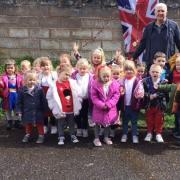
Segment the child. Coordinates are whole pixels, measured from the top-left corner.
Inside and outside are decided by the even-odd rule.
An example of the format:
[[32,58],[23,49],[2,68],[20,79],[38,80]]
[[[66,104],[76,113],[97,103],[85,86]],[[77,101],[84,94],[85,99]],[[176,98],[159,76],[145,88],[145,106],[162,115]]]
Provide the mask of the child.
[[74,69],[72,67],[71,60],[71,56],[68,54],[62,54],[61,56],[60,54],[59,61],[59,65],[61,69],[66,68],[64,67],[69,66],[72,70],[73,73]]
[[122,124],[123,130],[123,134],[121,140],[122,143],[127,142],[128,126],[129,119],[131,121],[132,135],[132,139],[133,143],[137,143],[139,142],[137,128],[137,124],[138,114],[140,109],[141,101],[140,101],[143,97],[144,96],[144,92],[143,87],[140,80],[136,77],[136,73],[137,71],[134,62],[129,60],[127,60],[125,61],[124,70],[125,75],[124,82],[124,92],[125,90],[124,99],[124,111],[122,115],[123,122]]
[[145,73],[146,68],[144,63],[139,63],[136,65],[137,73],[137,79],[138,77],[141,81],[144,77],[145,79],[146,73],[146,71]]
[[[53,71],[53,67],[51,62],[49,58],[47,57],[41,57],[40,65],[41,69],[42,72],[39,75],[39,82],[44,91],[45,95],[46,94],[48,89],[50,85],[56,82],[57,78],[57,73]],[[44,133],[47,134],[48,130],[48,117],[50,117],[51,133],[52,134],[56,134],[57,132],[56,122],[54,117],[53,116],[52,112],[49,110],[45,113],[44,124]],[[47,107],[48,109],[48,104]]]
[[115,62],[113,63],[117,64],[120,68],[123,68],[124,67],[125,59],[123,55],[122,54],[120,49],[118,49],[117,51],[116,49]]
[[161,80],[162,68],[160,65],[154,64],[150,66],[150,76],[144,79],[143,82],[145,93],[145,104],[146,114],[147,130],[147,134],[144,140],[148,142],[149,142],[152,140],[153,132],[154,130],[156,134],[156,141],[160,143],[163,143],[164,141],[162,135],[163,124],[164,116],[164,112],[166,107],[167,95],[166,93],[158,93],[157,86],[158,88],[158,85],[162,84],[163,80]]
[[35,70],[37,74],[40,74],[41,73],[41,69],[40,64],[41,58],[38,58],[34,60],[33,63],[33,70]]
[[124,69],[118,65],[116,64],[112,64],[111,70],[112,72],[112,78],[116,81],[117,81],[119,85],[119,89],[121,96],[118,101],[117,105],[117,109],[118,111],[119,117],[113,126],[111,126],[110,133],[110,137],[114,137],[115,135],[115,130],[114,132],[115,127],[118,127],[116,126],[121,124],[120,117],[123,104],[124,86],[123,88],[124,71]]
[[2,76],[1,79],[2,97],[2,107],[5,112],[5,116],[7,121],[7,127],[6,125],[7,130],[10,130],[13,126],[14,123],[14,127],[19,128],[21,127],[21,124],[19,119],[16,115],[16,111],[17,91],[21,86],[22,88],[22,77],[17,71],[17,67],[16,63],[14,59],[7,59],[5,65],[5,72]]
[[170,72],[169,70],[169,66],[166,61],[167,61],[165,53],[161,52],[156,52],[154,56],[154,64],[160,65],[160,66],[162,69],[162,73],[160,79],[163,80],[167,81],[168,83],[169,79]]
[[92,120],[94,121],[95,125],[95,138],[93,142],[95,146],[102,146],[101,141],[100,143],[99,135],[100,127],[103,126],[104,128],[104,142],[109,145],[113,144],[112,143],[111,139],[107,136],[109,136],[110,126],[117,120],[118,116],[116,105],[119,99],[120,95],[119,89],[119,85],[116,81],[112,80],[112,76],[110,67],[104,66],[100,66],[97,70],[97,79],[92,82],[91,93],[91,97],[93,105]]
[[88,59],[81,58],[77,63],[76,65],[77,71],[76,71],[72,74],[72,78],[75,79],[78,85],[82,92],[83,101],[82,102],[82,109],[80,110],[80,114],[77,116],[75,116],[75,120],[77,124],[77,133],[76,135],[80,137],[88,137],[88,116],[89,102],[88,97],[89,99],[89,92],[90,86],[91,76],[89,72],[89,64],[87,60]]
[[26,133],[22,141],[24,143],[30,142],[29,141],[32,134],[32,130],[34,125],[37,127],[39,136],[36,142],[37,143],[39,144],[44,142],[44,131],[43,127],[44,121],[44,115],[45,107],[44,109],[45,101],[46,101],[44,93],[42,89],[38,84],[38,80],[37,75],[34,71],[29,71],[25,73],[24,82],[24,87],[19,90],[18,95],[17,108],[17,112],[20,117],[22,117],[22,121],[25,127],[25,133]]
[[53,114],[57,120],[58,124],[58,130],[59,140],[58,145],[64,145],[64,139],[65,141],[64,132],[64,128],[66,121],[69,127],[71,137],[71,141],[74,143],[78,143],[79,142],[76,136],[75,137],[74,119],[74,115],[78,115],[81,108],[81,101],[80,92],[81,92],[75,80],[70,79],[71,73],[71,68],[67,67],[62,70],[59,67],[57,70],[58,76],[58,80],[54,83],[52,84],[47,93],[47,96],[48,104]]
[[24,75],[27,71],[31,70],[31,62],[27,60],[23,60],[22,62],[21,60],[20,67],[22,75],[23,77]]
[[175,125],[176,131],[174,134],[174,137],[178,139],[180,139],[180,83],[177,87],[176,93],[175,96],[173,105],[172,112],[175,113],[175,119],[176,127]]
[[[105,65],[106,64],[105,59],[105,57],[104,52],[102,48],[99,48],[95,49],[93,52],[92,50],[91,57],[91,64],[92,68],[91,66],[92,70],[91,73],[94,74],[96,74],[96,69],[97,71],[98,66],[103,65]],[[79,60],[81,57],[80,53],[78,52],[79,46],[75,43],[73,48],[74,54],[77,60]]]

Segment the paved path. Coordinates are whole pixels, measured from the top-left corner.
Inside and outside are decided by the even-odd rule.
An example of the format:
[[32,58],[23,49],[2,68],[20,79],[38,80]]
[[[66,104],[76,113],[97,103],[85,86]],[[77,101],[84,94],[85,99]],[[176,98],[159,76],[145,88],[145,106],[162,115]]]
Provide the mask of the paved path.
[[140,144],[136,145],[133,145],[130,140],[127,144],[120,143],[121,130],[117,130],[117,135],[112,146],[103,145],[103,148],[95,148],[92,143],[93,137],[93,131],[90,132],[90,136],[87,140],[81,139],[79,145],[74,145],[69,142],[68,135],[65,146],[61,147],[57,146],[57,137],[52,135],[48,137],[43,145],[36,145],[33,141],[29,144],[25,145],[20,142],[23,136],[23,130],[18,130],[6,131],[1,124],[0,129],[0,179],[4,180],[9,179],[13,179],[22,180],[26,179],[30,180],[71,179],[80,179],[84,180],[93,179],[106,179],[139,180],[143,179],[145,180],[149,179],[156,180],[180,180],[180,147],[171,136],[169,132],[165,132],[164,136],[165,140],[165,144],[159,144],[152,142],[151,144],[142,142],[145,134],[143,130],[140,133]]

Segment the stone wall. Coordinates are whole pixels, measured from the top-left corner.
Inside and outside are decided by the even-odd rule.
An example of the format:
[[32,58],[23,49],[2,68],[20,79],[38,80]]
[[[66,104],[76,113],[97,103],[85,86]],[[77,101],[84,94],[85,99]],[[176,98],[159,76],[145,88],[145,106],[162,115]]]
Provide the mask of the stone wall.
[[[96,6],[95,1],[86,0],[86,1],[81,0],[79,5],[73,2],[72,6],[65,4],[64,5],[62,0],[33,0],[29,1],[25,0],[0,0],[0,58],[15,57],[29,55],[34,57],[43,56],[49,56],[55,58],[63,52],[71,53],[73,42],[78,42],[81,48],[80,50],[83,55],[87,57],[89,56],[90,51],[100,46],[105,50],[107,58],[111,58],[116,48],[121,46],[122,41],[121,36],[121,29],[117,7],[114,7],[113,1],[103,1],[99,0],[100,4]],[[180,24],[180,8],[173,9],[169,8],[169,16]]]

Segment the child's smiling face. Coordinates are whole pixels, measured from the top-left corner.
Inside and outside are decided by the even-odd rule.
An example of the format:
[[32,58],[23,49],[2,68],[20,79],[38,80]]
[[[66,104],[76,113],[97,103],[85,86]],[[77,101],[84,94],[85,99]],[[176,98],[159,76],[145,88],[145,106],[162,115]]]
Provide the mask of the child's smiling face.
[[154,61],[154,64],[158,64],[159,65],[163,68],[165,67],[166,62],[166,58],[161,57],[157,57]]
[[93,65],[97,65],[101,64],[102,60],[101,55],[100,53],[95,52],[92,57],[92,63]]

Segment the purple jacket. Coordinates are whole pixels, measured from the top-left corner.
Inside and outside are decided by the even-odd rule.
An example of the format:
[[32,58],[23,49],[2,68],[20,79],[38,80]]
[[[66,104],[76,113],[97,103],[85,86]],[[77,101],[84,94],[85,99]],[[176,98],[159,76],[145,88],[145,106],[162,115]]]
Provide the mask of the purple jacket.
[[[91,93],[91,97],[93,105],[92,120],[97,124],[102,125],[105,127],[114,124],[118,117],[118,113],[117,110],[116,105],[118,101],[120,96],[119,85],[116,81],[113,80],[109,87],[109,91],[106,97],[104,94],[103,88],[103,84],[98,81],[99,80],[95,80],[92,82]],[[103,109],[105,105],[109,108],[106,110]]]

